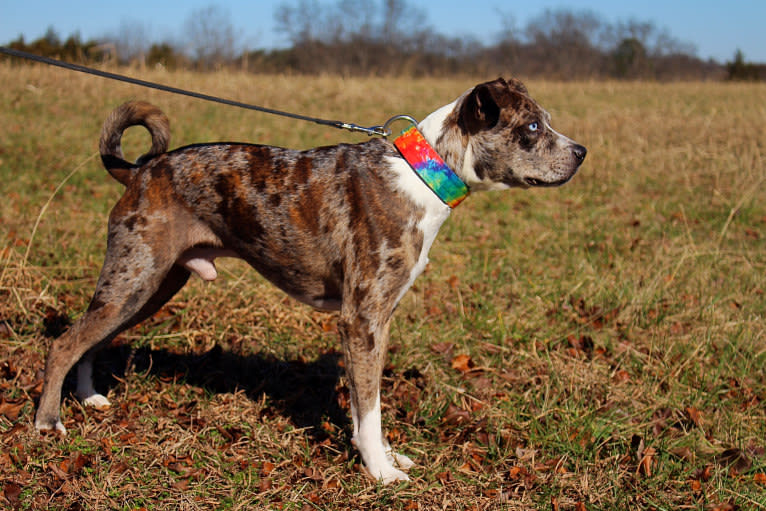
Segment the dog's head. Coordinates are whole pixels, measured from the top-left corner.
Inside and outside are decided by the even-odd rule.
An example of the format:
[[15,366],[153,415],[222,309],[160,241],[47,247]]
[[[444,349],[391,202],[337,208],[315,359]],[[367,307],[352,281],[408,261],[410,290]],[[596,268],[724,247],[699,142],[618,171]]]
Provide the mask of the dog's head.
[[497,80],[479,84],[456,101],[452,110],[445,120],[443,135],[452,130],[453,135],[446,145],[454,145],[458,138],[462,143],[462,161],[456,162],[455,168],[472,189],[501,189],[510,187],[559,186],[571,179],[585,158],[586,148],[553,130],[550,124],[550,115],[533,99],[520,81],[513,79],[507,81],[499,77]]

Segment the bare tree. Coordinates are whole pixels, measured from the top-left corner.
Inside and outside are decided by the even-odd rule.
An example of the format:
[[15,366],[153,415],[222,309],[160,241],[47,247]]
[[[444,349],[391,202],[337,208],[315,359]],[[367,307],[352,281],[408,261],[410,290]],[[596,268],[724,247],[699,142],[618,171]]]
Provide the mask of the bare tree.
[[334,40],[346,42],[353,41],[370,41],[374,39],[375,35],[376,20],[378,9],[374,0],[338,0],[330,16],[330,21],[327,25],[328,30],[335,34]]
[[410,4],[405,0],[339,0],[334,4],[322,3],[318,0],[298,0],[295,4],[285,3],[279,6],[275,12],[276,30],[285,34],[294,45],[303,44],[310,41],[318,41],[328,44],[361,40],[378,42],[395,46],[410,42],[424,29],[426,17],[424,11]]
[[296,4],[292,5],[285,3],[279,6],[275,12],[276,31],[285,33],[293,46],[321,39],[321,31],[323,10],[318,0],[299,0]]
[[106,36],[104,39],[114,44],[116,51],[118,61],[123,62],[138,61],[143,63],[147,52],[150,46],[150,36],[151,28],[145,23],[138,20],[124,20],[120,20],[120,24],[115,36]]
[[184,23],[182,39],[198,65],[204,69],[217,68],[233,59],[238,45],[239,34],[234,29],[229,12],[217,6],[211,6],[192,12]]
[[601,19],[591,11],[573,11],[568,9],[546,10],[542,14],[530,20],[525,29],[525,33],[528,46],[527,59],[531,58],[531,62],[537,67],[530,70],[532,74],[543,74],[560,78],[595,76],[603,66],[603,55],[598,46],[604,25]]

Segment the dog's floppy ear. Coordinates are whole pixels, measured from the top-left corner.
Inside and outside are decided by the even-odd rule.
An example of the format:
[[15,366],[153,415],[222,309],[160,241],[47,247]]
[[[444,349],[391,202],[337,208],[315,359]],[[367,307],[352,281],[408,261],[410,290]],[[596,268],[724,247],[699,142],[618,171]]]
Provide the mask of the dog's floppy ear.
[[512,79],[510,84],[501,77],[495,80],[477,85],[465,98],[461,106],[458,124],[463,132],[472,135],[484,129],[490,129],[497,123],[501,109],[511,102],[511,97],[510,89],[514,89],[519,92],[527,93],[520,81]]

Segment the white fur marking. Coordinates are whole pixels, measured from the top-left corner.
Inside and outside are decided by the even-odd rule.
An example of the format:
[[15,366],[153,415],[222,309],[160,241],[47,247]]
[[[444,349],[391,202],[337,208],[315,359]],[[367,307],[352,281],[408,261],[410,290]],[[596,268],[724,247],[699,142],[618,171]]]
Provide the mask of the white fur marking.
[[77,369],[77,388],[76,393],[78,397],[84,405],[99,408],[104,408],[112,405],[107,398],[101,394],[97,393],[93,385],[92,372],[93,368],[92,359],[86,355],[79,363]]
[[398,176],[395,183],[397,188],[408,195],[413,202],[419,206],[425,208],[425,214],[416,227],[423,233],[423,245],[416,265],[412,268],[408,282],[401,290],[397,299],[397,303],[407,291],[425,268],[428,262],[428,253],[442,224],[449,216],[451,209],[439,199],[436,195],[415,173],[406,161],[400,158],[389,158],[388,162],[391,168]]
[[448,116],[455,108],[458,102],[463,96],[429,114],[425,119],[418,124],[418,129],[433,147],[444,129],[444,124]]
[[[429,263],[428,254],[441,226],[448,217],[451,211],[450,207],[441,201],[431,188],[427,186],[403,158],[388,158],[389,167],[397,174],[395,185],[401,191],[407,194],[414,203],[425,209],[425,214],[416,227],[423,233],[423,245],[417,262],[411,271],[409,280],[401,290],[396,300],[397,304]],[[429,115],[418,125],[418,129],[429,143],[433,146],[444,128],[445,120],[454,109],[460,98],[438,109]]]
[[[354,441],[364,461],[366,469],[373,478],[380,480],[385,484],[403,480],[409,480],[407,474],[393,466],[391,460],[397,459],[394,454],[389,454],[383,441],[381,425],[380,398],[379,393],[372,409],[359,419],[359,424],[354,426],[355,432]],[[407,457],[403,456],[401,467],[406,464],[405,460],[411,462]],[[352,415],[356,415],[354,410],[352,408]]]
[[50,431],[54,431],[62,435],[62,436],[66,436],[67,432],[66,428],[59,419],[56,423],[54,428],[50,428],[50,427],[44,424],[36,422],[35,425],[35,429],[39,432]]

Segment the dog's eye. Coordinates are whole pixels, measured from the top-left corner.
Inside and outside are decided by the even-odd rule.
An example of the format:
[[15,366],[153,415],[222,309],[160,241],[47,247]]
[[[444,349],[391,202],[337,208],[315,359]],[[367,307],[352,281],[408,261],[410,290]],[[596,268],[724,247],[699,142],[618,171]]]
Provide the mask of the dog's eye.
[[538,126],[539,127],[537,122],[533,122],[528,125],[528,127],[529,131],[534,132],[535,132],[538,130]]

